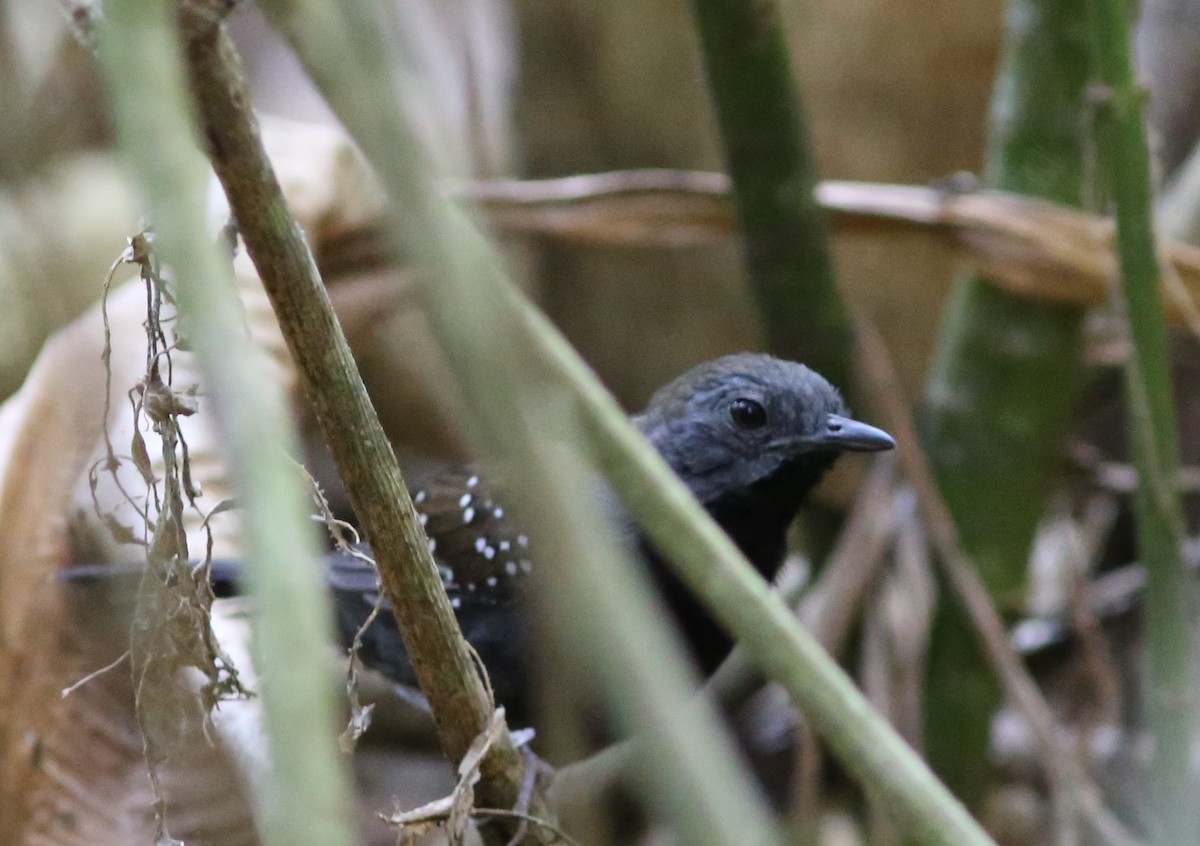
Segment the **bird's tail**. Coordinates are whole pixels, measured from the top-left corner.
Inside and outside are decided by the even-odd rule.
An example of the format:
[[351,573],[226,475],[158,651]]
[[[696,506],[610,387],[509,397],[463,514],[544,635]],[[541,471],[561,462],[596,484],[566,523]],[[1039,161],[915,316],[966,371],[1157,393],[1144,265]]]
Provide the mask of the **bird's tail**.
[[[55,574],[55,581],[81,585],[98,584],[115,587],[126,582],[133,586],[141,576],[145,565],[139,563],[89,563],[71,565],[58,569]],[[209,579],[216,597],[224,598],[242,595],[243,564],[233,559],[213,559],[209,566]],[[204,562],[188,562],[194,571],[202,566]]]

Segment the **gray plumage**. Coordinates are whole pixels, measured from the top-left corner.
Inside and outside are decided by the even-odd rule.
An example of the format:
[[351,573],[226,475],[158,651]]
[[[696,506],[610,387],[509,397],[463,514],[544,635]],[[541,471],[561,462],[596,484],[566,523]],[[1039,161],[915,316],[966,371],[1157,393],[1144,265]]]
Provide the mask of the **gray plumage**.
[[[818,374],[803,365],[755,353],[728,356],[697,366],[655,393],[645,411],[631,420],[766,578],[773,578],[786,552],[786,530],[806,497],[843,450],[870,451],[892,448],[893,442],[884,432],[846,418],[846,406],[837,390]],[[469,469],[458,469],[414,494],[465,635],[481,655],[499,699],[518,720],[526,710],[529,626],[521,603],[522,581],[542,567],[560,565],[538,559],[535,538],[515,574],[499,552],[515,549],[522,536],[507,518],[495,519],[495,500]],[[670,612],[680,627],[702,672],[710,672],[731,649],[729,638],[674,576],[605,488],[596,505],[612,519],[615,531],[645,560]],[[336,593],[340,628],[347,642],[375,601],[375,573],[359,561],[341,556],[331,565],[330,582]],[[416,683],[391,616],[385,613],[373,624],[366,637],[364,659],[402,685]],[[484,505],[464,521],[460,499],[465,479],[477,482],[472,489]],[[486,561],[475,547],[482,543],[497,554]],[[479,573],[495,573],[489,586]]]

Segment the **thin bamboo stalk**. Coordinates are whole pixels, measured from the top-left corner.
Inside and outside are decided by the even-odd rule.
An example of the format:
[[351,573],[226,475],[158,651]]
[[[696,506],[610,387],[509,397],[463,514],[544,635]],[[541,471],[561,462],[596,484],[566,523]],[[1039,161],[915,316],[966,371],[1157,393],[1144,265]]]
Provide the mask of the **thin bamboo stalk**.
[[1196,698],[1189,665],[1191,585],[1182,560],[1183,520],[1174,480],[1178,477],[1178,441],[1162,305],[1159,293],[1160,269],[1154,227],[1150,170],[1143,115],[1144,95],[1136,81],[1131,58],[1128,5],[1122,0],[1088,0],[1101,89],[1097,95],[1097,141],[1115,208],[1121,281],[1121,298],[1129,325],[1131,353],[1124,372],[1134,457],[1140,481],[1136,498],[1138,540],[1147,576],[1147,709],[1155,748],[1150,773],[1153,842],[1162,846],[1183,846],[1200,842],[1200,794],[1194,765]]
[[[781,842],[760,797],[755,792],[729,738],[709,706],[691,711],[687,706],[692,685],[680,645],[672,641],[665,619],[652,608],[648,585],[597,520],[589,482],[552,444],[578,435],[577,420],[559,387],[529,377],[526,367],[528,337],[522,334],[497,255],[463,214],[439,197],[403,105],[412,90],[396,89],[369,3],[269,2],[263,8],[288,37],[343,121],[355,132],[395,204],[385,223],[394,254],[408,254],[422,267],[421,282],[432,327],[471,412],[469,428],[484,459],[493,461],[518,514],[538,544],[546,605],[578,655],[587,655],[592,687],[624,726],[652,734],[657,755],[642,769],[647,797],[673,818],[683,842],[716,846],[735,842],[770,846]],[[618,410],[624,428],[634,431]]]
[[803,110],[793,79],[778,3],[759,0],[694,0],[691,4],[701,43],[704,66],[732,184],[748,278],[759,305],[769,349],[782,356],[806,362],[840,386],[850,384],[852,354],[850,325],[837,287],[824,216],[813,195],[815,179],[808,148]]
[[[844,674],[811,638],[644,440],[560,334],[508,284],[493,252],[428,183],[428,175],[411,167],[410,136],[380,60],[376,33],[357,4],[342,4],[338,13],[318,3],[273,1],[263,4],[268,16],[284,32],[342,120],[357,138],[410,223],[389,219],[396,246],[403,246],[428,269],[427,302],[449,360],[472,403],[482,445],[494,456],[510,456],[504,467],[519,492],[536,460],[523,469],[521,445],[505,438],[530,410],[551,414],[565,402],[580,410],[605,474],[653,541],[675,562],[686,583],[706,600],[720,621],[742,640],[758,665],[784,683],[850,769],[879,788],[909,830],[926,843],[960,846],[991,844],[991,840],[936,780],[920,759],[869,706]],[[674,791],[671,807],[684,808],[684,796],[696,797],[681,823],[694,832],[702,818],[715,830],[724,830],[712,811],[737,796],[737,779],[708,782],[713,773],[677,772],[681,780],[658,778],[659,788]],[[527,406],[518,400],[525,388],[510,378],[515,364],[528,356],[545,367],[546,393]],[[604,689],[618,703],[628,678],[606,678]],[[550,538],[562,531],[562,524],[543,520],[540,525]],[[631,690],[648,710],[655,705],[638,684]],[[666,714],[654,709],[643,714],[643,726]],[[339,14],[354,15],[357,25],[348,26]],[[482,349],[474,345],[481,337],[496,345]],[[518,339],[516,346],[500,346],[503,337]]]

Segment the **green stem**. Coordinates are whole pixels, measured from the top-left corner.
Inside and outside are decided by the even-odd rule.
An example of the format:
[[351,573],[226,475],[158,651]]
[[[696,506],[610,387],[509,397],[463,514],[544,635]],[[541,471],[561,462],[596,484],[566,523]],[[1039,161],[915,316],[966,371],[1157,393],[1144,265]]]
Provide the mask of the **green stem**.
[[410,255],[421,267],[424,299],[433,329],[471,412],[470,429],[484,458],[495,462],[517,515],[537,539],[543,566],[537,586],[570,644],[587,659],[589,689],[607,701],[623,725],[653,734],[658,754],[643,767],[647,795],[674,818],[683,842],[714,846],[739,843],[773,846],[781,841],[730,740],[709,706],[689,713],[694,719],[680,721],[694,688],[681,647],[671,636],[668,623],[654,606],[646,575],[636,570],[597,521],[591,483],[564,463],[552,445],[578,428],[561,388],[527,376],[527,355],[498,256],[462,213],[438,194],[401,105],[412,91],[396,90],[368,3],[266,2],[262,7],[287,36],[342,120],[356,134],[396,205],[384,221],[394,253]]
[[930,844],[983,844],[992,842],[916,754],[870,706],[852,682],[743,557],[651,447],[629,426],[613,400],[542,314],[521,301],[527,333],[546,365],[577,395],[601,466],[623,501],[685,581],[744,648],[746,655],[767,677],[781,684],[847,769],[879,794],[911,834]]
[[272,765],[258,800],[264,843],[280,846],[350,844],[358,840],[350,815],[349,789],[334,739],[334,706],[323,659],[332,622],[315,559],[316,536],[306,515],[303,490],[288,453],[296,453],[296,439],[287,418],[283,398],[266,377],[263,363],[246,338],[229,265],[205,235],[206,168],[195,147],[180,46],[174,24],[174,5],[166,0],[109,0],[98,28],[101,63],[108,79],[120,146],[147,200],[162,255],[175,272],[181,317],[186,320],[216,409],[215,420],[230,447],[245,518],[249,584],[258,611],[251,619],[255,653],[270,677],[261,690]]
[[[978,567],[996,605],[1004,612],[1021,607],[1029,548],[1058,473],[1063,442],[1082,384],[1082,307],[1048,303],[1010,293],[977,276],[960,278],[949,300],[921,412],[922,437],[941,490],[959,528],[962,543]],[[1083,0],[1009,0],[1006,13],[1006,33],[992,101],[986,183],[991,187],[1079,206],[1083,193],[1084,93],[1090,78],[1091,48]],[[982,797],[989,775],[986,752],[990,721],[1001,700],[998,685],[971,636],[968,619],[952,603],[939,610],[932,641],[926,710],[928,759],[958,795],[974,806]]]
[[794,82],[780,13],[774,0],[691,0],[700,37],[706,73],[732,182],[750,283],[757,298],[765,326],[768,348],[780,355],[805,362],[838,384],[849,385],[850,325],[838,291],[823,212],[814,196],[815,180],[809,156],[803,111]]
[[1173,403],[1153,217],[1149,159],[1143,117],[1144,91],[1137,85],[1132,67],[1127,4],[1121,0],[1089,0],[1101,91],[1098,96],[1097,140],[1115,207],[1122,299],[1129,324],[1131,352],[1126,368],[1126,389],[1134,457],[1140,481],[1136,498],[1139,546],[1147,575],[1146,621],[1148,653],[1146,691],[1147,707],[1154,744],[1151,779],[1152,838],[1160,846],[1190,846],[1200,841],[1199,789],[1193,769],[1195,698],[1190,676],[1188,612],[1191,582],[1184,569],[1180,545],[1185,533],[1175,481],[1178,474],[1177,426]]
[[[693,498],[660,457],[630,425],[619,407],[557,330],[506,282],[495,255],[455,210],[435,194],[426,174],[413,166],[412,139],[380,61],[377,41],[357,4],[342,4],[343,13],[357,17],[352,29],[318,3],[271,0],[263,8],[290,41],[344,124],[355,134],[406,218],[389,220],[393,238],[428,269],[425,295],[444,350],[471,403],[480,440],[492,456],[503,457],[515,495],[529,497],[552,479],[540,467],[541,450],[521,443],[521,422],[533,411],[542,427],[554,425],[556,409],[578,407],[606,475],[638,521],[760,667],[782,682],[849,769],[881,792],[906,826],[925,842],[942,846],[984,846],[993,842],[861,695]],[[651,783],[681,815],[682,828],[709,843],[732,820],[753,820],[740,779],[684,765],[722,734],[706,727],[704,741],[671,735],[672,755],[682,766]],[[598,666],[600,688],[624,714],[638,716],[641,728],[676,721],[680,713],[671,661],[656,658],[666,699],[628,681],[635,672],[622,670],[621,661],[640,667],[638,654],[663,655],[660,644],[633,642],[622,634],[612,639],[613,657]],[[559,560],[574,563],[585,556],[608,555],[604,548],[572,547],[560,537],[574,515],[553,508],[576,502],[577,492],[551,487],[525,511],[545,534],[573,554]],[[531,355],[549,371],[536,381],[545,391],[533,394],[510,374]],[[577,526],[586,533],[592,521],[584,519]],[[723,842],[747,842],[744,834]],[[588,570],[603,560],[587,558]],[[763,837],[761,826],[750,837]]]

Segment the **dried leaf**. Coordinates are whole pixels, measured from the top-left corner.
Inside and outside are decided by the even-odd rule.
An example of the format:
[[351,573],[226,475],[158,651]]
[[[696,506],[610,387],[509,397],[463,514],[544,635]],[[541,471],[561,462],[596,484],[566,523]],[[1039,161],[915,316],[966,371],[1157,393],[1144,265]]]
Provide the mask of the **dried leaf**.
[[354,752],[357,742],[370,726],[375,704],[363,705],[357,701],[351,709],[351,715],[346,728],[339,737],[339,747],[343,753],[350,754]]
[[[1031,297],[1090,305],[1106,303],[1116,271],[1113,221],[1040,199],[994,191],[947,190],[943,187],[824,180],[817,188],[817,200],[831,213],[836,232],[885,235],[905,231],[926,233],[949,241],[968,265],[1008,290]],[[499,180],[467,184],[460,192],[480,202],[497,231],[555,236],[581,242],[669,246],[720,242],[736,236],[727,178],[720,174],[690,171],[632,170],[541,180]],[[1180,241],[1163,241],[1164,303],[1169,316],[1200,334],[1200,248]]]
[[131,544],[140,545],[145,542],[136,535],[132,527],[128,526],[119,522],[115,516],[111,514],[103,514],[101,518],[105,526],[112,536],[115,541],[120,544]]
[[401,836],[427,831],[435,825],[444,824],[447,829],[448,842],[453,846],[462,846],[465,842],[466,834],[474,809],[474,787],[480,779],[480,764],[490,748],[506,731],[504,708],[496,708],[487,729],[476,737],[460,762],[458,768],[459,780],[451,795],[406,812],[399,812],[383,819],[390,824],[399,827]]
[[339,746],[344,753],[351,754],[354,750],[358,741],[370,725],[374,708],[373,704],[364,705],[359,698],[359,682],[362,665],[358,653],[359,641],[357,637],[355,643],[349,651],[349,665],[347,679],[347,696],[350,709],[350,715],[347,726],[339,737]]
[[487,730],[476,737],[460,762],[458,768],[460,779],[452,795],[452,802],[447,822],[449,839],[451,846],[462,846],[465,842],[465,837],[474,805],[474,788],[480,778],[479,766],[483,758],[491,747],[506,731],[506,727],[503,708],[498,708],[493,712],[492,719]]
[[150,250],[153,239],[153,233],[147,228],[128,239],[128,248],[122,255],[122,260],[132,263],[142,265],[148,264],[150,259]]
[[213,517],[224,512],[241,508],[240,501],[236,498],[227,498],[217,503],[208,513],[205,518],[206,523]]
[[135,429],[131,439],[131,456],[134,464],[148,488],[158,484],[153,472],[152,463],[143,437],[140,431]]
[[384,821],[401,829],[402,833],[413,833],[418,835],[443,824],[449,815],[453,801],[452,796],[446,796],[405,812],[399,812],[383,817]]

